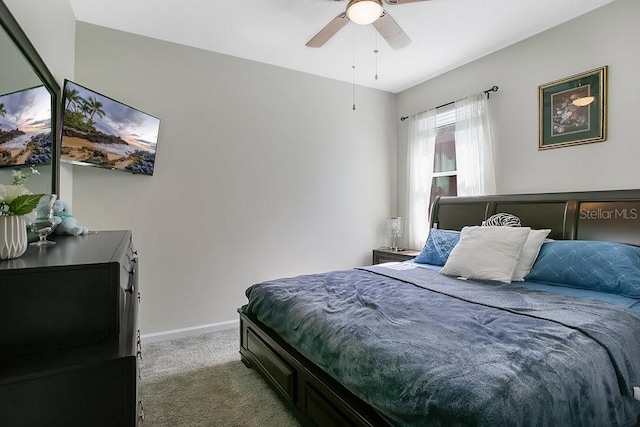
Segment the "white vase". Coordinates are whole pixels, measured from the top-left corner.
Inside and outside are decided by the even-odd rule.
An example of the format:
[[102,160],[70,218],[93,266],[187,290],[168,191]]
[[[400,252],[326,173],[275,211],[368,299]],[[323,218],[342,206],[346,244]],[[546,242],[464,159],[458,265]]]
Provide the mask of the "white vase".
[[26,224],[23,218],[19,216],[8,216],[0,215],[0,259],[10,259],[19,257],[25,253],[28,246],[26,228]]

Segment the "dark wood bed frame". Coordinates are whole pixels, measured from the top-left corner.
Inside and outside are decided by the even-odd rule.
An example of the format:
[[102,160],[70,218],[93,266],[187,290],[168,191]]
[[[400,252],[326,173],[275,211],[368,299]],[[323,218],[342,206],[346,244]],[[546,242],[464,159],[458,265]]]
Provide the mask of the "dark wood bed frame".
[[[536,229],[551,228],[550,239],[570,239],[615,241],[640,246],[640,190],[609,191],[463,197],[443,197],[436,200],[432,208],[431,217],[431,227],[456,230],[468,225],[480,225],[483,220],[497,212],[508,212],[519,217],[523,225]],[[361,400],[285,342],[276,333],[240,308],[240,350],[242,361],[249,367],[256,369],[285,401],[304,426],[388,426],[386,420],[372,407]]]

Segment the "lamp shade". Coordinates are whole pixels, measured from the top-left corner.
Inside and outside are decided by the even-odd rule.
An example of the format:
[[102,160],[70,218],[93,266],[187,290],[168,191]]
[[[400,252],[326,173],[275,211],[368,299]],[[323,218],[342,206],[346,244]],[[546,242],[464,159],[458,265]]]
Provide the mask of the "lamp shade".
[[365,25],[370,24],[375,21],[381,16],[383,9],[381,0],[350,0],[346,12],[348,19],[356,24]]
[[386,223],[387,234],[391,236],[391,244],[390,246],[391,250],[398,251],[397,242],[397,238],[401,236],[403,231],[402,218],[400,217],[390,217],[392,218],[387,218]]
[[392,218],[387,218],[386,225],[388,234],[396,236],[401,236],[402,234],[402,218],[400,217],[390,217]]

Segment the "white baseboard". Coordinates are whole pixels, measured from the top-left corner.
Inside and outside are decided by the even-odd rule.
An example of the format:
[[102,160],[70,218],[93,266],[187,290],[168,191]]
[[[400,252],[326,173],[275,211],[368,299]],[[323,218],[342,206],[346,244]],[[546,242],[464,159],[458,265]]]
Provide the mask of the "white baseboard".
[[239,328],[239,319],[228,321],[185,328],[146,334],[142,334],[141,337],[142,342],[146,343],[150,343],[185,337],[200,334]]

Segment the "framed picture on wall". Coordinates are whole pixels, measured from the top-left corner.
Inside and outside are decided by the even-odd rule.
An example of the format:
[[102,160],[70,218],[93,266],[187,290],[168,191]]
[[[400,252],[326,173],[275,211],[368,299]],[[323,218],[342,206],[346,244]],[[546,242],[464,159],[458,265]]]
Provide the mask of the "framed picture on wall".
[[539,86],[539,150],[606,141],[607,115],[607,66],[588,71]]

